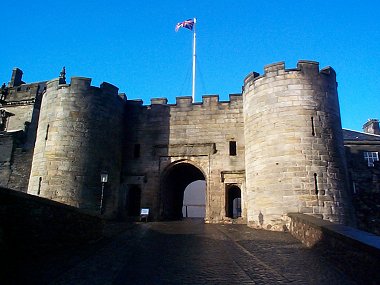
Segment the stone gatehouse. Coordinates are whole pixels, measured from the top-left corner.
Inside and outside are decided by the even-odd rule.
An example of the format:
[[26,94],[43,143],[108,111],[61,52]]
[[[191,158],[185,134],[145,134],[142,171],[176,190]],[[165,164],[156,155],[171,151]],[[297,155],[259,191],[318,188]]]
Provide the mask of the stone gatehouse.
[[[218,95],[202,96],[202,102],[192,102],[192,97],[178,97],[175,104],[168,104],[167,98],[153,98],[148,106],[140,100],[130,100],[113,85],[104,82],[98,87],[91,86],[90,78],[74,77],[67,83],[64,69],[58,79],[27,84],[22,81],[22,71],[14,68],[11,82],[2,88],[1,108],[3,113],[0,147],[4,152],[0,166],[0,183],[4,186],[71,205],[94,212],[101,212],[106,217],[138,216],[140,208],[149,208],[150,219],[181,219],[191,207],[201,207],[206,223],[237,222],[273,230],[282,230],[288,223],[287,213],[296,212],[309,214],[340,223],[350,222],[350,198],[335,71],[329,67],[320,70],[317,61],[299,61],[296,68],[286,70],[283,62],[267,65],[262,75],[254,72],[245,77],[242,94],[231,94],[228,101],[220,101]],[[185,189],[192,181],[205,180],[203,203],[187,205],[184,201]],[[108,181],[102,184],[100,173],[107,173]]]

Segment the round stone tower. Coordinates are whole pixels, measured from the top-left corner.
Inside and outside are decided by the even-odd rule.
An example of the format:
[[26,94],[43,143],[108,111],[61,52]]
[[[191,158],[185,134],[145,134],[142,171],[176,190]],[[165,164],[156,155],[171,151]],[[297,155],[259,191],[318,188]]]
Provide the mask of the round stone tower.
[[117,207],[119,190],[122,153],[123,100],[118,96],[118,88],[106,83],[102,83],[100,88],[91,86],[91,79],[78,77],[71,78],[71,84],[66,84],[58,78],[47,83],[47,89],[42,100],[36,141],[29,184],[28,193],[54,200],[59,202],[95,212],[100,212],[100,206],[102,187],[100,176],[101,172],[108,172],[108,182],[104,184],[103,209],[106,215],[112,216]]
[[336,78],[334,70],[330,67],[319,70],[319,63],[311,61],[299,61],[296,69],[286,69],[283,62],[273,64],[266,66],[264,75],[253,73],[246,77],[244,84],[243,98],[244,102],[244,120],[246,181],[248,205],[247,220],[250,225],[275,230],[282,230],[287,223],[287,213],[296,212],[315,215],[334,222],[343,223],[347,220],[347,177]]

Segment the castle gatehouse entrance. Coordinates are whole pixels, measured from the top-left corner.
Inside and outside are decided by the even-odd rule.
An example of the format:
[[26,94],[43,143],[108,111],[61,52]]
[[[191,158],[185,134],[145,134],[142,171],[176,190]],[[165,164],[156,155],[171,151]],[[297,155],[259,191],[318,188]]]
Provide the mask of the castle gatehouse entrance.
[[165,220],[178,220],[184,217],[194,217],[201,218],[205,217],[205,206],[206,188],[205,177],[201,170],[189,163],[182,162],[180,163],[176,163],[168,167],[168,168],[163,175],[161,182],[161,196],[162,218]]

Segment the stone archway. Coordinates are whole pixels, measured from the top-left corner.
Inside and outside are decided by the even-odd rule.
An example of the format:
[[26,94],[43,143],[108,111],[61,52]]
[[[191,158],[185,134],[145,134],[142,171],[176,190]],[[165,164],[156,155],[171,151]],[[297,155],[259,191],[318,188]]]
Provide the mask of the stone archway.
[[201,170],[197,167],[190,163],[186,162],[181,162],[177,163],[174,163],[169,166],[168,167],[163,174],[161,181],[161,215],[164,220],[178,220],[183,218],[182,207],[183,209],[184,192],[187,186],[192,182],[199,180],[206,180],[205,176]]

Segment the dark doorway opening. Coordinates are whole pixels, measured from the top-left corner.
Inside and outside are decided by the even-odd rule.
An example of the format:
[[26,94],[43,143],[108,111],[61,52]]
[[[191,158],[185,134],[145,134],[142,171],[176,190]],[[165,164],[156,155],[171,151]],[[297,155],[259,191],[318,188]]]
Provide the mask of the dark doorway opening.
[[133,217],[138,216],[140,215],[141,201],[141,190],[139,186],[137,185],[132,185],[129,189],[127,194],[126,201],[126,205],[127,215]]
[[240,217],[241,217],[241,191],[239,187],[235,185],[233,185],[226,188],[226,216],[234,219]]
[[170,166],[164,174],[161,183],[161,193],[162,209],[161,213],[162,219],[167,220],[179,220],[183,218],[183,208],[184,192],[187,186],[192,182],[199,180],[205,180],[205,176],[198,168],[191,164],[183,162]]

